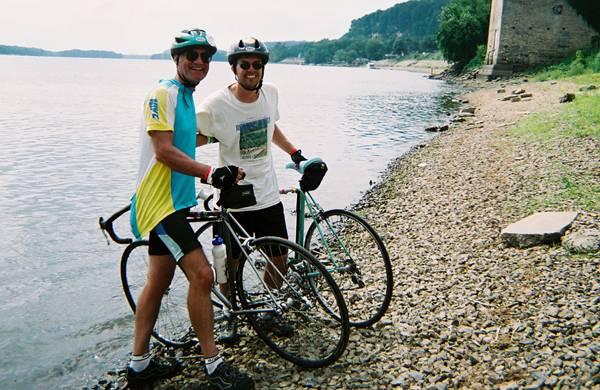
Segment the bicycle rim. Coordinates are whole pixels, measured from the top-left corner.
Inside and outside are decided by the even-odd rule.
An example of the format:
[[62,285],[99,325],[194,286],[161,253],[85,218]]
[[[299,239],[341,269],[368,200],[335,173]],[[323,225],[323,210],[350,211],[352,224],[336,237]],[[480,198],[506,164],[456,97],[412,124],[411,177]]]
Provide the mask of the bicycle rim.
[[[269,313],[251,314],[247,316],[251,324],[259,336],[268,346],[285,359],[304,367],[322,367],[332,364],[341,356],[348,342],[349,332],[348,314],[343,298],[335,282],[320,263],[303,248],[289,241],[274,237],[263,237],[252,242],[248,257],[242,256],[236,284],[242,308],[260,310]],[[263,282],[275,273],[273,263],[270,257],[274,258],[279,257],[287,262],[287,272],[279,287],[269,287]],[[291,335],[281,335],[270,325],[273,321],[292,329]],[[319,280],[320,288],[318,297],[311,285],[311,280]],[[327,311],[317,300],[324,299],[329,303]],[[265,320],[265,315],[272,319]]]
[[[156,339],[164,344],[175,347],[185,347],[194,345],[197,341],[191,327],[187,306],[187,295],[188,287],[187,280],[180,268],[176,267],[174,276],[170,286],[163,295],[160,309],[152,335]],[[127,247],[121,259],[121,279],[126,298],[131,308],[135,314],[137,299],[145,284],[148,266],[148,242],[144,240],[135,242]]]
[[[351,326],[360,327],[369,326],[380,320],[387,310],[391,300],[393,285],[393,276],[391,264],[387,251],[382,241],[373,228],[361,217],[351,212],[344,210],[330,210],[323,213],[318,220],[313,221],[307,232],[305,246],[326,268],[336,281],[345,299],[348,309]],[[318,283],[313,283],[318,294],[320,288]]]

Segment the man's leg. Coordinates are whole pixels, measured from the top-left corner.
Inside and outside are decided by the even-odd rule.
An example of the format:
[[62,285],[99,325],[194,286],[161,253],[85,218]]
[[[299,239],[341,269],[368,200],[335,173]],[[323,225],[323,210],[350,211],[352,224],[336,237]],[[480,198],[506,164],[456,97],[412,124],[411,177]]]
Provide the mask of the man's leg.
[[205,357],[211,357],[218,353],[214,339],[214,331],[212,302],[210,296],[210,292],[214,277],[213,272],[201,248],[197,248],[182,257],[180,265],[189,280],[188,303],[188,308],[191,322],[197,336]]
[[214,339],[212,303],[210,297],[210,290],[215,277],[202,249],[198,248],[188,253],[181,259],[180,264],[189,281],[188,305],[191,321],[200,343],[205,360],[205,369],[212,387],[221,388],[254,389],[254,382],[248,375],[241,372],[219,356]]
[[[287,229],[285,219],[283,204],[279,203],[275,205],[259,211],[260,216],[255,219],[257,225],[253,226],[257,233],[257,237],[270,236],[280,237],[284,239],[288,239]],[[267,265],[263,279],[267,285],[272,288],[278,289],[282,287],[283,281],[282,275],[285,276],[287,272],[286,262],[287,260],[287,253],[282,253],[283,248],[275,246],[267,248],[268,256],[272,262]]]
[[149,342],[154,325],[159,312],[162,297],[164,293],[169,286],[173,276],[176,264],[172,256],[168,255],[150,255],[146,283],[138,298],[135,316],[135,328],[133,348],[133,355],[141,356],[149,351]]
[[285,276],[287,272],[286,265],[287,255],[282,255],[278,256],[268,256],[273,263],[268,263],[265,269],[264,278],[263,278],[268,287],[278,289],[282,287],[283,281],[282,275]]

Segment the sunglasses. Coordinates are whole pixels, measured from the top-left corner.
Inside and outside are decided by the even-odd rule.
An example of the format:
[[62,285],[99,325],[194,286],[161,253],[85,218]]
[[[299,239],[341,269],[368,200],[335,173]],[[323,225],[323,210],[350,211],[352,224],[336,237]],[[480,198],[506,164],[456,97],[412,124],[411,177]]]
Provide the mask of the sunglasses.
[[188,61],[192,62],[196,61],[199,57],[201,58],[203,63],[207,64],[211,62],[212,58],[212,54],[211,56],[208,52],[203,52],[199,53],[198,51],[194,50],[188,50],[186,53],[186,57]]
[[252,66],[255,70],[259,70],[263,68],[264,64],[262,62],[258,61],[252,62],[252,63],[245,61],[241,61],[239,64],[240,68],[241,68],[244,70],[248,70]]

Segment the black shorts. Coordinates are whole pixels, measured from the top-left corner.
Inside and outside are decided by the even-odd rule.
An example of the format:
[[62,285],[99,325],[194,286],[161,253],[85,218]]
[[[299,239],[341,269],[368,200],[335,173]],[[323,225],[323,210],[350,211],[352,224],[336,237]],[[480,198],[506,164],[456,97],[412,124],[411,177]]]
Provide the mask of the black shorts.
[[189,209],[184,209],[175,212],[163,219],[155,228],[151,230],[149,238],[149,249],[148,251],[150,255],[172,255],[178,263],[183,256],[197,248],[201,248],[201,245],[197,239],[191,226],[186,219]]
[[[274,236],[286,239],[288,238],[287,229],[285,219],[283,204],[281,202],[277,204],[260,210],[241,212],[230,212],[234,217],[246,231],[250,236],[255,235],[255,237]],[[231,241],[232,247],[232,254],[234,258],[238,258],[241,251],[239,246],[232,237]],[[221,235],[223,233],[216,233]]]

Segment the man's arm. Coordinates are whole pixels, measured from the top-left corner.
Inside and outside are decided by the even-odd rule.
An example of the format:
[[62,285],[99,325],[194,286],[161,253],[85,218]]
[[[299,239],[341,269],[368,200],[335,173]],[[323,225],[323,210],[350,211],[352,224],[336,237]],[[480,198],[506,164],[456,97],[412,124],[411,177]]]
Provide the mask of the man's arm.
[[289,154],[292,160],[295,164],[299,164],[301,161],[305,161],[307,159],[301,154],[301,150],[295,148],[293,144],[287,139],[279,127],[275,123],[275,127],[272,142],[274,143],[285,152]]
[[210,143],[208,137],[199,133],[197,133],[196,138],[196,147],[199,147],[207,144]]
[[219,141],[214,140],[214,128],[211,114],[205,106],[201,105],[199,110],[196,114],[196,147]]
[[172,169],[181,173],[207,180],[212,168],[206,164],[200,163],[191,158],[173,145],[173,131],[151,131],[149,132],[157,160]]
[[275,126],[272,141],[275,144],[282,150],[290,155],[294,153],[297,149],[294,146],[287,138],[280,129],[276,123]]

